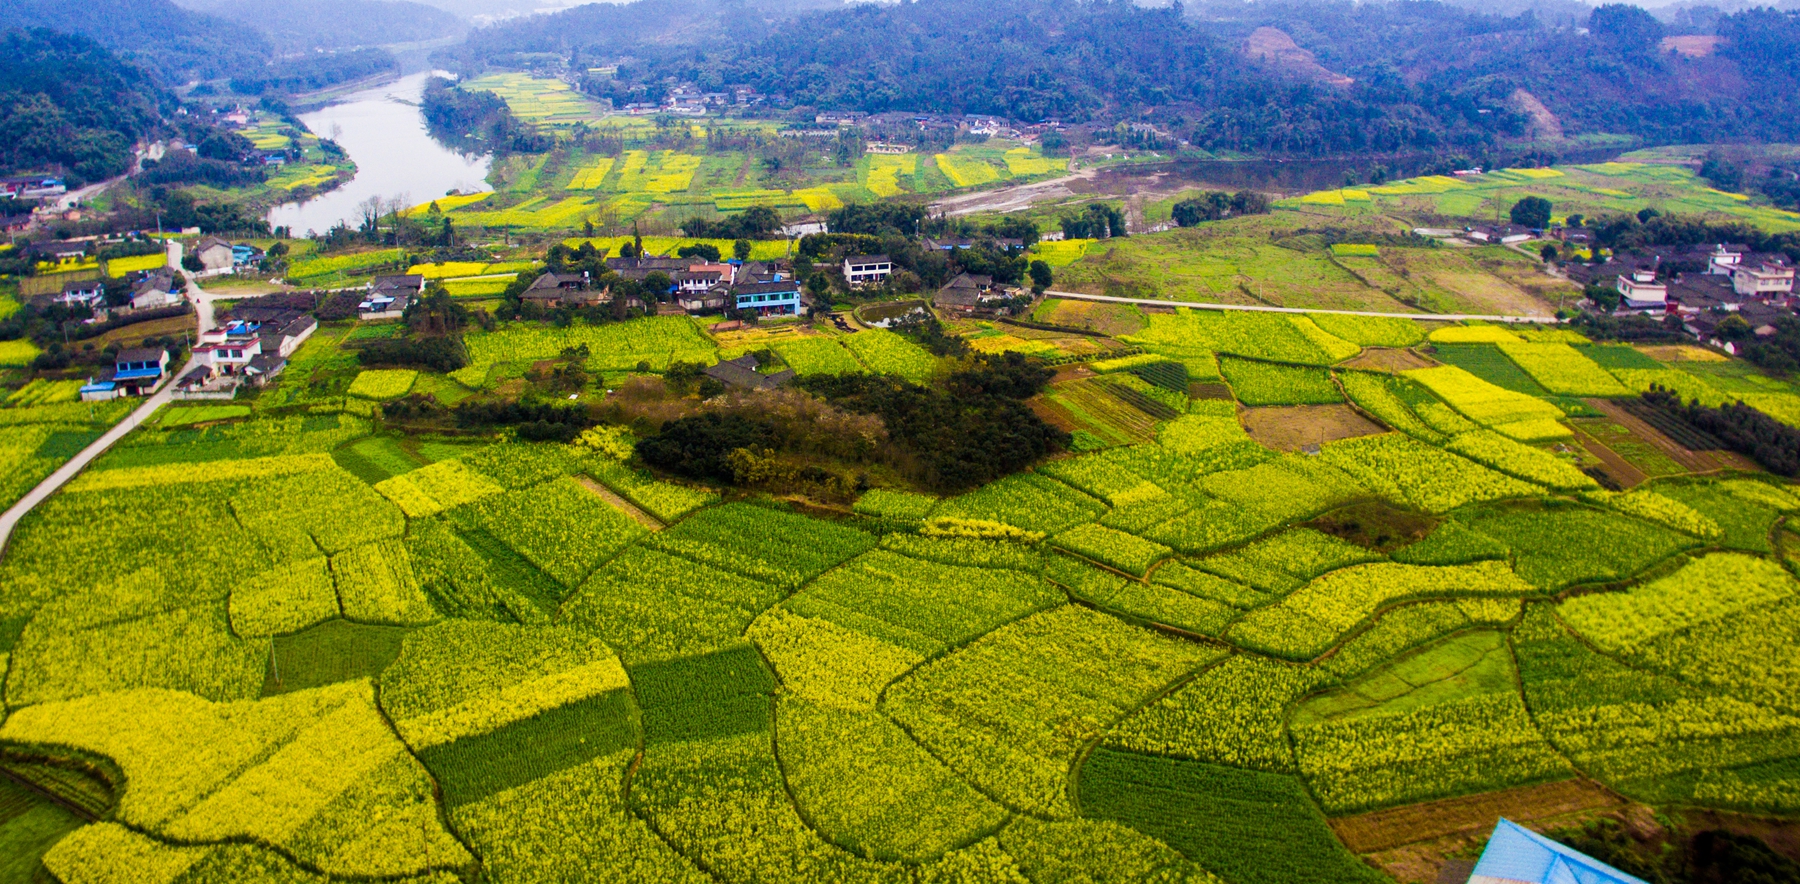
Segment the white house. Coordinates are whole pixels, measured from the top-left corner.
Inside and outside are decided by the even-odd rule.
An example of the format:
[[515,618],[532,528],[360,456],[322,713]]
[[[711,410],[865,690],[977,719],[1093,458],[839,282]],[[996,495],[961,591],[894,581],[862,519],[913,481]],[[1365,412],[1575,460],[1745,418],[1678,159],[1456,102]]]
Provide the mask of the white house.
[[1668,295],[1667,286],[1657,281],[1654,269],[1634,269],[1628,274],[1618,275],[1616,283],[1616,288],[1623,298],[1623,306],[1629,309],[1640,310],[1662,310],[1666,308]]
[[1748,297],[1765,297],[1785,296],[1793,292],[1796,273],[1794,267],[1770,261],[1764,261],[1752,266],[1741,264],[1732,272],[1733,288],[1739,294]]
[[235,256],[230,243],[217,237],[208,236],[199,240],[193,252],[207,272],[227,272],[233,268]]
[[843,263],[843,273],[846,280],[853,288],[868,285],[878,285],[889,277],[894,268],[888,255],[872,255],[870,256],[847,256]]

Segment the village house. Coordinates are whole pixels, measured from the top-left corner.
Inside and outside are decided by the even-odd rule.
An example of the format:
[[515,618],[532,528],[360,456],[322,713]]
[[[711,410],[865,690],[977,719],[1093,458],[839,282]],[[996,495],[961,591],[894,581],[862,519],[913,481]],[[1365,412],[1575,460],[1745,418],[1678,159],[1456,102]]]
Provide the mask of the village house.
[[936,293],[933,298],[934,305],[948,312],[966,315],[993,312],[993,302],[1004,299],[1006,295],[996,287],[991,276],[960,273]]
[[14,198],[22,200],[41,199],[65,194],[68,190],[62,179],[55,176],[15,176],[0,178],[0,197]]
[[605,295],[587,290],[589,280],[585,274],[559,274],[547,272],[538,277],[520,296],[523,301],[534,303],[544,307],[569,306],[587,306],[608,299]]
[[195,246],[193,252],[204,268],[204,272],[213,273],[221,273],[229,271],[234,267],[235,255],[231,244],[224,240],[214,236],[208,236],[201,239]]
[[130,305],[135,310],[155,309],[172,306],[181,303],[182,284],[169,268],[159,268],[146,274],[133,286]]
[[739,311],[751,310],[762,316],[798,315],[801,311],[802,302],[799,282],[794,280],[754,282],[732,286],[731,292],[735,302],[735,309]]
[[1756,256],[1756,260],[1740,262],[1734,269],[1731,275],[1734,290],[1744,297],[1762,300],[1785,300],[1793,291],[1795,279],[1795,268],[1785,262],[1785,258],[1770,256]]
[[134,348],[119,351],[115,356],[112,366],[90,379],[79,391],[82,401],[102,401],[124,396],[145,396],[151,393],[161,385],[166,376],[168,360],[168,351],[158,348]]
[[1522,226],[1510,224],[1502,225],[1485,225],[1466,229],[1465,238],[1474,242],[1490,244],[1514,244],[1531,239],[1533,231]]
[[425,285],[424,276],[416,274],[376,276],[370,283],[367,296],[358,304],[359,318],[366,321],[373,320],[400,319],[411,300],[423,292]]
[[231,247],[233,255],[233,266],[238,267],[253,265],[260,262],[264,254],[263,250],[252,245],[246,244],[233,244]]
[[1666,285],[1656,279],[1655,268],[1635,268],[1616,276],[1615,288],[1622,297],[1621,309],[1651,312],[1661,312],[1667,308],[1668,290]]
[[91,307],[101,304],[105,294],[105,284],[98,278],[63,282],[59,293],[54,299],[56,303],[72,306],[77,305]]
[[893,264],[888,255],[864,255],[848,256],[844,259],[842,268],[845,279],[852,288],[860,288],[873,285],[878,285],[885,281],[893,272]]

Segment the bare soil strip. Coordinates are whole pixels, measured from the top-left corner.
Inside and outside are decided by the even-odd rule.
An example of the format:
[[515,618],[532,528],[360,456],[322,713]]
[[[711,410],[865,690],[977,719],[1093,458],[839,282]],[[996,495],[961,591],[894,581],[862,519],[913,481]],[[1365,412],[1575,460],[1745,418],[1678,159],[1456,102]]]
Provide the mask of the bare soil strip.
[[1413,805],[1329,821],[1333,829],[1353,852],[1365,854],[1463,833],[1478,833],[1485,836],[1501,816],[1520,822],[1551,817],[1591,809],[1623,806],[1624,800],[1586,779],[1569,780]]
[[1604,469],[1622,488],[1632,488],[1647,480],[1648,476],[1624,458],[1596,439],[1578,429],[1576,433],[1577,439],[1586,450],[1601,460]]
[[636,520],[652,531],[659,531],[666,527],[663,523],[601,484],[586,476],[576,476],[577,481],[585,488],[603,499],[610,505]]

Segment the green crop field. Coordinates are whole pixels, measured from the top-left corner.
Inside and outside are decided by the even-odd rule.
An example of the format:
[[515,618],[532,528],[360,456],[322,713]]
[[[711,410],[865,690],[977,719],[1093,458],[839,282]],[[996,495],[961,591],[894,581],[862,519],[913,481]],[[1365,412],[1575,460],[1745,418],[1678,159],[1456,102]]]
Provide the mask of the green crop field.
[[[1791,403],[1792,389],[1735,361],[1658,363],[1655,349],[1575,342],[1565,331],[1343,316],[1155,309],[1055,301],[1038,318],[1089,329],[1109,357],[1068,366],[1025,407],[1069,432],[1069,450],[959,493],[927,485],[871,454],[901,428],[805,395],[822,374],[883,374],[866,386],[900,395],[907,380],[973,395],[956,365],[902,332],[773,322],[716,334],[690,317],[491,321],[463,331],[469,366],[453,372],[361,366],[368,326],[326,323],[254,397],[164,407],[25,516],[0,555],[0,767],[18,750],[108,774],[110,785],[66,772],[58,789],[110,809],[93,822],[0,781],[0,880],[222,882],[243,880],[889,882],[1181,881],[1271,884],[1413,880],[1414,869],[1358,832],[1432,856],[1440,819],[1475,801],[1507,816],[1535,814],[1534,790],[1589,787],[1669,815],[1698,810],[1800,818],[1800,693],[1794,688],[1800,584],[1789,567],[1800,488],[1758,469],[1716,469],[1617,417],[1568,416],[1573,397],[1622,398],[1660,378],[1716,402]],[[31,379],[12,368],[0,406],[5,490],[15,499],[130,407],[74,401],[67,379]],[[731,450],[724,476],[665,472],[633,446],[680,416],[726,412],[854,433],[848,481],[815,482],[839,454],[816,443],[790,465],[759,438]],[[670,369],[763,350],[801,376],[801,390],[719,393]],[[517,399],[588,416],[567,443],[545,421],[485,425],[467,408],[420,429],[430,405]],[[1264,447],[1263,419],[1344,429],[1298,451]],[[998,323],[958,323],[971,342],[1040,343]],[[787,470],[817,493],[772,495],[753,471]],[[444,280],[523,266],[431,265]],[[1601,475],[1619,461],[1645,474],[1602,488]],[[374,257],[315,263],[335,275]],[[1441,267],[1480,257],[1422,254]]]

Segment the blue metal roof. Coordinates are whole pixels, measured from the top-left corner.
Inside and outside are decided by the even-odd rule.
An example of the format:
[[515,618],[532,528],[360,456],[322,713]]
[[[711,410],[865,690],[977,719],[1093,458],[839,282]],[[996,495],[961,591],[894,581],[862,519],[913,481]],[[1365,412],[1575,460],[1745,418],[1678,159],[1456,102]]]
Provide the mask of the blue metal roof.
[[78,392],[83,393],[112,391],[116,385],[110,381],[85,384]]
[[1473,876],[1497,878],[1534,884],[1648,884],[1641,879],[1623,872],[1505,819],[1500,819],[1473,872]]
[[154,368],[136,369],[115,372],[114,380],[130,380],[159,377],[163,370],[159,367]]

